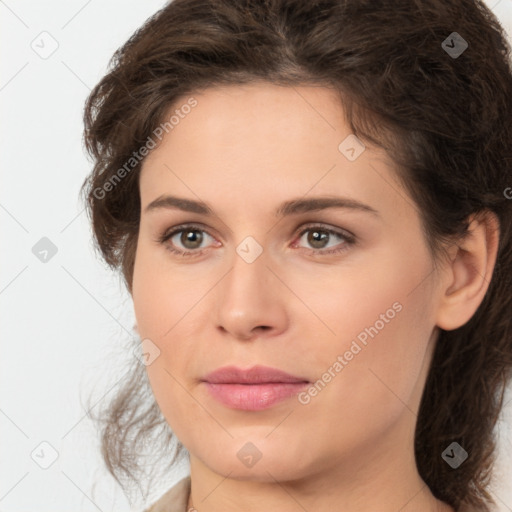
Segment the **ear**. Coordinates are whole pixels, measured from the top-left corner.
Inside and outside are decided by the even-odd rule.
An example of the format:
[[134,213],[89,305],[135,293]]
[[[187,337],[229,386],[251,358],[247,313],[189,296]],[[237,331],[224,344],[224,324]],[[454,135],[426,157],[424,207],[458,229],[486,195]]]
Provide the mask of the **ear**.
[[499,239],[499,220],[493,212],[486,210],[470,217],[467,236],[450,250],[450,259],[441,279],[440,298],[436,325],[445,330],[451,330],[461,327],[469,321],[476,311],[483,300],[490,283],[496,261]]

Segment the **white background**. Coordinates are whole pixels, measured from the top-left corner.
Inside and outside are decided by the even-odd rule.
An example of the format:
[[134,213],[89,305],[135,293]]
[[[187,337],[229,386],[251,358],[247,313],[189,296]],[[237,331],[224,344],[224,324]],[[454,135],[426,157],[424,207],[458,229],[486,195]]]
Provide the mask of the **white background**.
[[[3,159],[0,195],[0,218],[3,237],[0,264],[0,303],[2,318],[0,385],[0,425],[2,454],[0,460],[0,512],[130,511],[129,503],[104,468],[99,451],[99,444],[81,398],[86,398],[94,387],[98,397],[110,398],[128,356],[119,350],[119,340],[126,339],[134,324],[132,303],[119,278],[113,275],[93,252],[90,229],[77,191],[92,167],[82,147],[82,109],[89,91],[105,73],[110,56],[146,19],[166,3],[161,0],[128,1],[114,0],[44,0],[0,0],[1,52],[0,101],[2,116],[0,144]],[[497,483],[493,492],[501,512],[512,511],[512,394],[510,387],[500,427]],[[512,0],[488,0],[487,5],[493,9],[507,30],[512,35]],[[50,238],[58,252],[44,264],[32,252],[32,248],[42,237]],[[187,471],[183,466],[154,489],[150,503]],[[34,449],[43,463],[52,450],[41,443],[48,442],[58,453],[57,461],[44,470],[30,457]],[[32,49],[43,37],[46,51],[58,44],[56,51],[44,60]]]

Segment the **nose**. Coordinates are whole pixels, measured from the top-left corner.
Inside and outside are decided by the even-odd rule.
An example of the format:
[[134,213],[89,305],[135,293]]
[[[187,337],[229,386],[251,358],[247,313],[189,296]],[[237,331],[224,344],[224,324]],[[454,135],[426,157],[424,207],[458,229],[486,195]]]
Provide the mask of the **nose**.
[[264,249],[262,254],[250,264],[235,252],[232,268],[218,285],[216,300],[216,319],[218,328],[225,334],[229,333],[233,338],[246,341],[259,337],[270,337],[278,335],[287,329],[289,320],[286,307],[286,299],[290,300],[289,292],[276,275],[280,273],[269,262]]

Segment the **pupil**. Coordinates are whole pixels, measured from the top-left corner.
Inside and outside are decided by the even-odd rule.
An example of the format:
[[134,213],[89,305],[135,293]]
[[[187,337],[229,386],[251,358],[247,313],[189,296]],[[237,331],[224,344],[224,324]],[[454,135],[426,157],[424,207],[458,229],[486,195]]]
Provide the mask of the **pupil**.
[[[185,247],[192,248],[190,249],[196,248],[201,245],[202,240],[202,236],[199,231],[195,230],[188,230],[190,231],[185,231],[182,236],[182,240],[181,241]],[[188,246],[187,244],[188,242],[192,242],[192,247]]]
[[323,233],[319,231],[312,231],[308,241],[313,247],[318,248],[323,248],[324,246],[325,245],[321,242],[325,242],[326,238],[328,237],[328,233]]

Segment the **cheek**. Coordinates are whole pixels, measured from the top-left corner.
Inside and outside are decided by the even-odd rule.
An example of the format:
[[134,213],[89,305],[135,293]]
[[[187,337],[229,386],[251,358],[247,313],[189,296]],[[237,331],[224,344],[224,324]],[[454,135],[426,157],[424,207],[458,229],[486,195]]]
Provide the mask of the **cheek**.
[[326,280],[321,292],[313,292],[312,288],[307,291],[310,306],[321,312],[321,319],[335,331],[335,335],[325,334],[316,338],[315,346],[308,357],[316,371],[317,384],[306,409],[310,408],[310,414],[331,418],[325,425],[339,425],[343,423],[357,437],[357,430],[369,422],[369,428],[378,428],[380,418],[381,426],[401,414],[406,404],[413,403],[417,397],[416,391],[423,385],[420,378],[428,362],[427,351],[434,324],[433,306],[428,281],[422,282],[429,273],[429,259],[420,254],[401,265],[397,263],[379,266],[375,265],[372,272],[359,275],[356,271],[348,273],[345,279]]
[[[314,431],[318,449],[327,457],[333,452],[346,454],[352,450],[356,452],[372,446],[404,418],[414,421],[417,409],[418,390],[423,388],[421,378],[427,345],[424,329],[416,322],[417,314],[405,300],[401,302],[403,309],[380,330],[374,331],[376,320],[381,311],[387,311],[378,307],[373,310],[379,314],[368,315],[362,325],[351,324],[355,336],[342,337],[334,347],[323,347],[322,363],[317,362],[317,379],[310,389],[314,392],[295,410],[295,419],[304,426],[305,431]],[[366,344],[361,342],[357,335],[367,333]],[[388,307],[388,296],[382,303]],[[344,363],[339,362],[340,355]]]
[[179,438],[188,439],[188,424],[193,423],[204,424],[204,411],[198,408],[189,391],[184,378],[195,376],[194,369],[201,354],[194,345],[197,337],[192,331],[197,328],[197,315],[204,315],[207,311],[201,299],[212,285],[201,282],[194,286],[190,286],[190,276],[185,276],[179,272],[166,272],[162,270],[162,262],[155,263],[154,253],[140,244],[134,268],[132,295],[137,325],[141,340],[149,340],[158,347],[159,355],[146,368],[154,397],[165,418]]
[[135,314],[139,332],[142,338],[159,339],[167,339],[171,337],[176,326],[186,324],[194,314],[195,308],[208,288],[208,283],[201,279],[193,279],[189,273],[181,272],[179,268],[172,269],[166,268],[168,262],[162,250],[151,249],[143,243],[139,245],[134,267],[132,294]]

